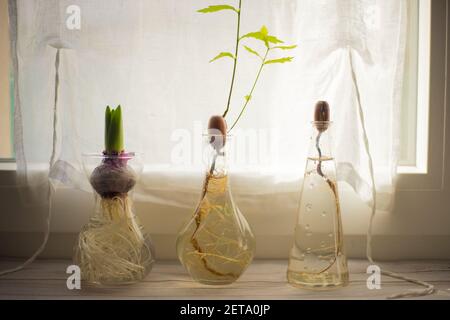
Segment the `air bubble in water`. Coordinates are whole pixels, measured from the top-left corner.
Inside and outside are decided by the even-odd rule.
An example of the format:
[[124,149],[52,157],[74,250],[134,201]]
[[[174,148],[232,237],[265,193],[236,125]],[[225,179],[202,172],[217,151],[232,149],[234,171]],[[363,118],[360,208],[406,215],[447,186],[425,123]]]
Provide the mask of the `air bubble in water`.
[[309,213],[312,209],[312,204],[309,204],[309,202],[306,206],[306,209]]

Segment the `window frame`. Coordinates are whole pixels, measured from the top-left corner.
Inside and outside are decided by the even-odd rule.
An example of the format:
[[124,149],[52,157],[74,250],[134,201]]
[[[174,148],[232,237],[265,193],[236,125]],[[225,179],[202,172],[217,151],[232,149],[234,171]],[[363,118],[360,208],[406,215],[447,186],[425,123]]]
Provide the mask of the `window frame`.
[[447,81],[446,72],[448,57],[448,52],[447,34],[448,30],[447,1],[439,1],[421,0],[419,14],[419,51],[417,89],[417,119],[416,160],[414,166],[399,166],[397,190],[402,191],[441,191],[444,187],[445,139],[446,123],[446,115]]
[[413,0],[408,3],[408,14],[406,48],[403,81],[402,106],[401,113],[402,121],[400,129],[400,144],[399,165],[396,171],[401,174],[412,173],[427,173],[427,154],[428,134],[426,125],[429,115],[429,104],[427,100],[429,92],[430,44],[431,10],[431,0]]
[[0,87],[0,114],[7,116],[3,117],[0,117],[0,130],[1,128],[0,136],[2,140],[2,144],[5,143],[0,149],[0,162],[10,162],[14,161],[13,152],[13,112],[12,87],[9,64],[10,58],[9,36],[8,19],[8,12],[7,8],[8,4],[8,0],[0,0],[0,78],[1,82]]

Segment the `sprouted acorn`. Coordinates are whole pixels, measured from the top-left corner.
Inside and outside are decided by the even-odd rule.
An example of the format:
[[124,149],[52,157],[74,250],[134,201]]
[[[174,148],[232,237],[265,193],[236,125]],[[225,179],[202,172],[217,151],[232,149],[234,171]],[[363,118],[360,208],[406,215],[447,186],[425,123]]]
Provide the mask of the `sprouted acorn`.
[[216,151],[219,151],[225,146],[227,133],[227,124],[225,118],[222,116],[217,115],[210,117],[208,125],[208,134],[211,135],[210,142],[213,146]]
[[105,111],[105,150],[103,151],[104,157],[101,165],[95,168],[91,175],[90,180],[91,184],[97,193],[103,198],[124,197],[134,186],[136,182],[136,176],[133,170],[127,165],[130,155],[126,153],[124,149],[123,128],[121,106],[120,105],[115,109],[111,109],[108,105]]
[[330,118],[330,109],[329,104],[325,101],[318,101],[315,106],[314,116],[314,120],[316,128],[321,132],[322,132],[328,129]]

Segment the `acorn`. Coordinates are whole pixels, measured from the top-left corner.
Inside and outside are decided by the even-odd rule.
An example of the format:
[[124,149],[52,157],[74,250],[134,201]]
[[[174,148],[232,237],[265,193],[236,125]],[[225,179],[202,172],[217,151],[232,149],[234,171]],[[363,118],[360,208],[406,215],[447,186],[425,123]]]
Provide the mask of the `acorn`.
[[329,104],[325,101],[318,101],[315,106],[314,116],[314,120],[316,128],[321,132],[322,132],[328,129],[329,124],[330,120],[330,109]]
[[227,124],[225,118],[221,116],[217,115],[210,117],[208,125],[208,134],[211,135],[210,140],[210,144],[212,144],[216,151],[220,151],[224,146],[226,142],[227,130]]

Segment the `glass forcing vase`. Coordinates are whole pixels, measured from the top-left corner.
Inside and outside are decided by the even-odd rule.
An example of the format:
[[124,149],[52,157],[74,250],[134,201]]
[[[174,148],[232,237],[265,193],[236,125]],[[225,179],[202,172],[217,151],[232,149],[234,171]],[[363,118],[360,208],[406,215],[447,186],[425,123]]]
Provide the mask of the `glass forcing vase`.
[[83,155],[83,166],[89,178],[90,183],[94,190],[95,204],[94,212],[89,221],[80,232],[74,251],[74,263],[80,267],[82,280],[92,285],[117,285],[133,283],[142,280],[150,271],[154,262],[154,252],[150,238],[145,232],[133,210],[132,191],[142,168],[138,155],[131,153],[122,153],[118,155],[93,154]]
[[348,273],[346,257],[344,253],[342,224],[338,190],[336,179],[335,161],[331,153],[330,132],[330,122],[313,122],[310,146],[303,183],[293,245],[290,254],[287,274],[288,282],[295,286],[310,289],[322,289],[345,286],[348,282]]
[[246,220],[234,202],[230,186],[226,160],[225,141],[230,138],[219,135],[205,135],[205,148],[208,164],[200,200],[191,219],[187,222],[178,235],[176,246],[179,259],[193,279],[203,284],[216,285],[229,284],[237,280],[253,260],[255,245],[254,236]]

